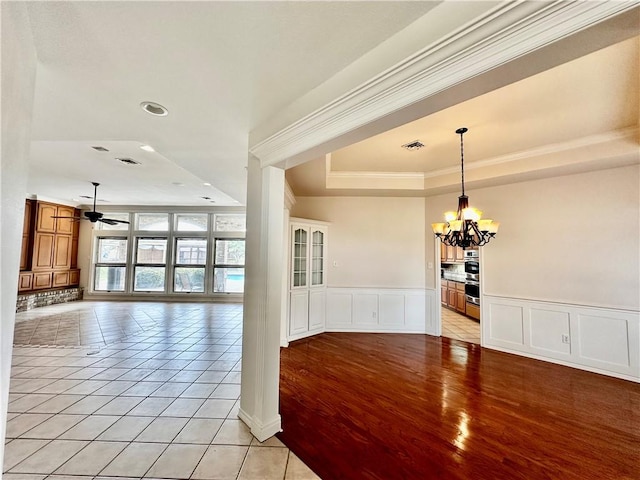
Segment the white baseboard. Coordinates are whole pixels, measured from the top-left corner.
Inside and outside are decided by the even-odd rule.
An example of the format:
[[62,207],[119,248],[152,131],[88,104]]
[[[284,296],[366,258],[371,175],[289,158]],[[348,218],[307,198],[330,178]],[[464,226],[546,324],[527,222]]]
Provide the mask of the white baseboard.
[[263,442],[278,433],[282,431],[281,424],[281,417],[279,415],[271,421],[266,424],[263,424],[252,417],[241,409],[238,410],[238,418],[248,426],[252,434],[258,441]]
[[482,301],[481,323],[484,347],[515,354],[633,381],[640,382],[640,312],[626,310],[504,297],[484,295]]

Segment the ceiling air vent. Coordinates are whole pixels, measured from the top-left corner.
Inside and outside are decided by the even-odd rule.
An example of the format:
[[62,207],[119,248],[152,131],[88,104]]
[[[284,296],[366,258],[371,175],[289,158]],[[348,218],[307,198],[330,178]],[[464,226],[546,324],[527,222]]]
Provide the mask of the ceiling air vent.
[[415,141],[402,145],[402,149],[403,148],[409,151],[415,151],[420,149],[424,147],[425,145],[421,142],[419,140],[415,140]]
[[119,161],[125,164],[130,165],[138,165],[142,163],[140,162],[136,161],[131,158],[127,158],[125,157],[123,158],[115,158]]
[[104,147],[100,146],[94,146],[90,147],[97,151],[104,152],[108,152],[109,150]]

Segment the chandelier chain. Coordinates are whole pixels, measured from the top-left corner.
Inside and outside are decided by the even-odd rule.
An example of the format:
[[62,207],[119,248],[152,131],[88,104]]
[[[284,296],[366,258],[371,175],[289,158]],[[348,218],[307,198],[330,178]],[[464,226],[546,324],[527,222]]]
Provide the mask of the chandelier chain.
[[462,191],[462,195],[465,195],[464,182],[464,155],[463,138],[464,132],[460,132],[460,142],[461,162],[461,175]]

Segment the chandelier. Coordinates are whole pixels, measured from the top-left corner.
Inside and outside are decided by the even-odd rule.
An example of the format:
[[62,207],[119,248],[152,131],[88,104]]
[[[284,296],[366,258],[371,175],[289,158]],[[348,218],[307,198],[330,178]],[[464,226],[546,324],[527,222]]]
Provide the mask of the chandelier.
[[481,219],[482,212],[475,208],[469,206],[469,202],[468,197],[465,193],[464,180],[464,159],[463,136],[468,130],[466,127],[458,128],[455,133],[460,135],[461,169],[461,179],[462,193],[458,198],[458,207],[457,212],[450,211],[444,213],[445,223],[432,223],[432,229],[435,234],[445,245],[465,248],[485,246],[491,239],[495,237],[499,227],[499,223],[490,219]]

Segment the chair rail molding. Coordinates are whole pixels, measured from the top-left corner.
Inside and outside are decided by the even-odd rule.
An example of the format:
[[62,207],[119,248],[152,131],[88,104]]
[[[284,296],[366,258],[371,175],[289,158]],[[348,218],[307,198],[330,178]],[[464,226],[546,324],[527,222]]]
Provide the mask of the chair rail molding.
[[433,42],[421,50],[263,140],[249,147],[251,154],[260,159],[262,166],[275,165],[390,114],[433,96],[440,92],[600,23],[638,7],[637,2],[519,2],[505,1],[468,23]]

